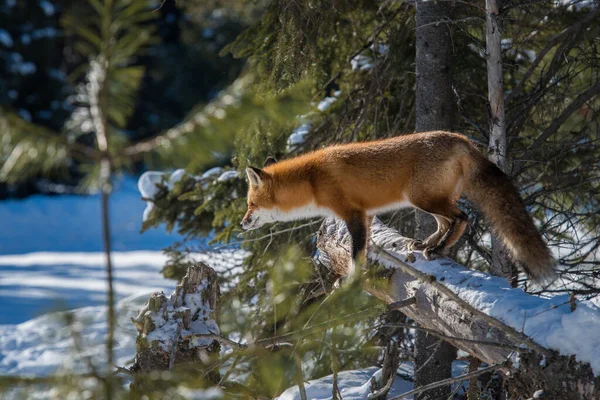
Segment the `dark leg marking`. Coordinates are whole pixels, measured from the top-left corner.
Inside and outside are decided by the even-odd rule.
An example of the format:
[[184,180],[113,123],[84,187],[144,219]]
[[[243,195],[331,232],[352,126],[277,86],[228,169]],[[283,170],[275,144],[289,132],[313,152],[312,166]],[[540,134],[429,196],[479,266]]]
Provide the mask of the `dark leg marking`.
[[360,259],[366,248],[367,232],[367,228],[365,222],[365,216],[358,212],[352,214],[346,221],[347,227],[352,239],[352,256],[353,260],[357,261],[362,263],[364,261]]

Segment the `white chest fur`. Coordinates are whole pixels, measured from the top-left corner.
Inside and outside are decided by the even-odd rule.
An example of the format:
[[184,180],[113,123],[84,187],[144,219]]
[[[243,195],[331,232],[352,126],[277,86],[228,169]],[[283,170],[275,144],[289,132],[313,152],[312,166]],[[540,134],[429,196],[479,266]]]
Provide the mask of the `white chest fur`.
[[304,206],[291,209],[287,211],[283,211],[276,207],[269,209],[260,209],[255,212],[259,218],[264,218],[265,222],[282,221],[290,221],[310,218],[315,217],[325,217],[334,216],[333,212],[327,208],[317,206],[315,203],[310,203]]
[[[291,209],[287,211],[284,211],[276,207],[269,209],[262,208],[255,211],[254,216],[260,220],[261,224],[264,223],[280,221],[291,221],[311,218],[316,217],[335,217],[335,215],[330,209],[318,206],[314,203],[310,203],[304,206]],[[412,206],[411,202],[405,201],[401,201],[388,204],[384,206],[367,210],[367,214],[370,216],[374,216],[380,213],[395,210]]]

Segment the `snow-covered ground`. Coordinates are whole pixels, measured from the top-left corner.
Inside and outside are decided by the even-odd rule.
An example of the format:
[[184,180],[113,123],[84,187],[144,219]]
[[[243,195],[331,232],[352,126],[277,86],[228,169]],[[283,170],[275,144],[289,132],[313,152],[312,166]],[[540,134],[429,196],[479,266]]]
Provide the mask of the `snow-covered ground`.
[[[88,357],[99,367],[105,360],[105,350],[106,318],[104,306],[93,306],[78,309],[71,312],[51,313],[17,325],[0,325],[0,375],[31,375],[35,376],[46,375],[61,371],[71,370],[85,372],[89,370],[84,357]],[[133,317],[148,298],[146,294],[126,298],[118,302],[116,308],[118,319],[115,337],[115,362],[119,365],[129,365],[135,353],[135,342],[137,333],[129,318]],[[83,352],[79,352],[75,344],[75,335],[80,336]],[[68,317],[72,317],[72,324],[67,323]]]
[[[104,254],[97,252],[38,252],[20,255],[0,256],[0,324],[12,324],[19,323],[52,311],[105,304],[107,287]],[[167,257],[159,251],[132,251],[113,253],[114,273],[114,286],[118,299],[135,294],[150,293],[158,290],[171,291],[175,282],[164,278],[160,272]]]
[[[376,377],[378,381],[382,378],[380,368],[374,367],[356,370],[343,371],[338,374],[338,386],[340,390],[341,397],[345,400],[366,400],[371,391],[371,378]],[[388,394],[388,398],[400,395],[414,389],[412,378],[414,371],[412,362],[402,362],[399,367],[393,384]],[[329,375],[324,377],[306,382],[305,387],[307,398],[313,400],[326,400],[332,398],[333,376]],[[288,389],[277,398],[279,400],[301,400],[298,386],[295,386]],[[462,361],[454,361],[452,368],[452,376],[459,376],[467,373],[467,364]],[[463,394],[466,387],[463,381],[463,385],[457,392]],[[412,400],[414,396],[408,396],[406,400]],[[457,389],[456,384],[452,386],[453,390]]]
[[[61,196],[33,196],[23,200],[0,201],[0,217],[3,227],[0,231],[0,374],[47,375],[61,368],[79,367],[81,356],[77,354],[72,335],[73,329],[80,331],[86,353],[101,363],[106,329],[104,306],[106,302],[105,260],[102,251],[100,220],[100,201],[98,196],[65,195]],[[140,234],[142,213],[145,206],[137,189],[135,178],[126,178],[117,182],[111,201],[111,214],[115,284],[120,314],[116,348],[118,363],[125,363],[134,353],[135,330],[128,319],[152,291],[161,290],[171,292],[176,282],[167,280],[159,273],[166,259],[160,250],[181,237],[159,229]],[[76,323],[70,327],[66,325],[65,313],[44,313],[81,307],[73,313]]]
[[[343,371],[338,374],[338,384],[341,396],[345,400],[361,400],[366,399],[371,392],[371,386],[370,382],[373,375],[377,373],[379,369],[374,367],[364,369],[347,371]],[[328,376],[305,383],[306,394],[308,399],[319,400],[332,399],[333,375]],[[389,393],[389,397],[410,391],[413,387],[413,383],[405,380],[397,376]],[[288,389],[278,397],[278,400],[301,400],[301,398],[298,387],[295,386]]]
[[[106,286],[105,261],[102,249],[100,218],[100,201],[98,196],[65,195],[61,196],[33,196],[26,199],[0,202],[0,219],[5,229],[0,230],[0,375],[45,375],[68,369],[84,372],[88,370],[88,366],[74,344],[73,332],[79,333],[86,356],[99,366],[104,362],[104,347],[106,331]],[[125,178],[116,183],[111,200],[111,216],[113,247],[114,283],[117,299],[118,328],[115,337],[115,360],[118,365],[128,365],[135,353],[136,330],[130,320],[153,291],[163,291],[168,295],[174,290],[176,282],[164,278],[160,272],[167,259],[161,249],[182,238],[161,229],[153,229],[140,234],[145,203],[142,199],[135,178]],[[245,255],[243,251],[230,250],[219,253],[195,254],[192,258],[208,263],[232,283]],[[71,312],[55,312],[58,310],[74,310]],[[66,324],[71,317],[74,323]]]
[[[105,262],[102,252],[102,244],[99,196],[64,195],[60,196],[34,196],[21,200],[0,201],[0,219],[4,229],[0,229],[0,324],[16,324],[53,310],[105,304],[106,299]],[[119,298],[133,294],[172,288],[173,283],[163,278],[159,272],[166,258],[160,250],[181,238],[160,229],[152,229],[140,235],[142,216],[145,205],[137,189],[136,179],[129,177],[117,181],[110,203],[111,228],[114,253],[115,275],[115,287]]]

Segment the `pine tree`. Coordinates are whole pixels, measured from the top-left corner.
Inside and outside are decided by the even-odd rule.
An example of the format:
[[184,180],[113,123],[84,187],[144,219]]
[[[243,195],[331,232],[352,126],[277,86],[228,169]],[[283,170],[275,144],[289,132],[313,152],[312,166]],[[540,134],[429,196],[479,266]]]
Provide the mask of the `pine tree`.
[[[163,223],[187,237],[167,250],[171,260],[162,272],[171,277],[180,277],[189,263],[188,253],[209,249],[197,243],[212,238],[212,251],[242,248],[249,251],[242,270],[226,278],[235,282],[222,297],[222,334],[254,339],[293,333],[303,327],[323,323],[310,337],[292,337],[291,346],[232,353],[222,361],[253,396],[273,396],[298,382],[343,370],[373,365],[381,359],[374,328],[384,309],[357,287],[332,290],[335,279],[315,260],[314,235],[320,220],[270,225],[245,234],[237,227],[246,207],[244,169],[248,165],[261,166],[267,156],[285,158],[330,144],[389,137],[421,130],[418,115],[419,99],[415,78],[416,48],[415,5],[405,3],[337,0],[332,2],[274,0],[249,6],[257,19],[222,52],[248,61],[235,81],[207,103],[194,109],[181,121],[159,127],[159,134],[146,138],[147,131],[132,141],[124,132],[132,118],[147,118],[136,93],[143,74],[137,63],[116,62],[113,48],[107,64],[102,34],[88,35],[86,25],[72,29],[83,37],[99,37],[99,47],[94,39],[80,45],[94,54],[79,94],[88,95],[70,121],[75,140],[62,140],[63,135],[52,135],[53,140],[39,140],[46,131],[12,116],[4,117],[14,145],[3,149],[2,176],[6,179],[55,170],[77,156],[97,180],[100,159],[114,171],[132,167],[135,162],[158,165],[171,161],[187,167],[187,173],[174,185],[165,174],[146,220],[144,230]],[[571,270],[563,278],[578,284],[578,296],[591,296],[600,292],[590,279],[598,277],[596,255],[599,224],[597,212],[598,175],[598,62],[595,52],[597,11],[538,3],[508,2],[503,10],[511,21],[503,33],[504,84],[506,89],[507,170],[521,189],[530,209],[551,244],[569,244],[571,250],[559,260]],[[439,128],[455,128],[486,148],[489,141],[490,121],[486,97],[485,16],[483,4],[456,3],[453,15],[443,22],[452,28],[452,94],[457,113],[454,121]],[[491,261],[487,226],[469,203],[462,203],[474,224],[455,256],[473,268],[489,270]],[[408,232],[414,229],[413,213],[405,211],[382,216],[384,222]],[[110,110],[95,114],[106,128],[108,146],[98,149],[91,98]],[[590,231],[582,241],[564,228],[571,223]],[[33,152],[62,154],[45,163],[36,163]],[[107,91],[105,83],[120,82],[117,92]],[[528,290],[540,291],[521,278],[518,284]],[[139,29],[146,30],[154,24],[141,18]],[[90,98],[87,84],[92,82],[98,96]],[[189,2],[191,8],[204,10],[204,4]],[[122,38],[110,45],[128,48]],[[150,16],[149,10],[139,5],[141,14]],[[207,167],[220,167],[201,176]],[[177,110],[168,120],[177,120]]]
[[[415,56],[414,8],[408,5],[386,4],[377,10],[371,3],[349,4],[340,0],[333,7],[307,2],[282,1],[269,2],[261,19],[244,33],[226,49],[239,57],[249,57],[248,70],[256,74],[252,85],[261,96],[272,99],[303,81],[312,81],[313,111],[301,115],[293,124],[258,121],[237,131],[233,167],[240,171],[249,164],[259,166],[268,155],[283,158],[328,144],[392,136],[410,132],[415,128],[415,78],[413,73]],[[245,209],[244,198],[230,198],[227,194],[245,190],[245,183],[240,179],[208,186],[211,194],[202,196],[198,188],[184,195],[176,188],[177,199],[195,202],[190,208],[198,206],[196,222],[184,216],[176,221],[194,239],[200,226],[212,226],[216,231],[215,241],[230,240],[250,251],[239,286],[227,295],[236,305],[259,301],[256,317],[267,315],[273,323],[234,328],[252,330],[255,334],[274,335],[290,327],[303,313],[272,319],[273,309],[265,306],[272,297],[260,289],[269,286],[269,277],[281,263],[282,250],[292,243],[298,244],[303,256],[311,256],[313,251],[311,235],[315,228],[311,221],[265,227],[234,241],[239,232],[237,225]],[[487,86],[484,52],[485,33],[484,12],[473,18],[473,9],[466,5],[457,5],[454,14],[444,22],[454,28],[452,38],[452,60],[454,80],[451,96],[459,115],[453,126],[477,142],[487,145],[489,116],[486,102],[482,101],[481,88]],[[520,85],[525,67],[536,69],[528,55],[527,45],[560,32],[562,27],[568,27],[573,15],[566,8],[554,9],[543,6],[512,6],[505,9],[519,20],[506,28],[505,36],[521,45],[503,49],[503,59],[515,68],[505,68],[506,90]],[[474,268],[489,269],[490,250],[482,235],[486,228],[476,210],[464,203],[475,224],[456,256]],[[551,17],[547,31],[530,36],[533,29],[520,31],[516,28],[535,21],[532,12],[541,15],[549,12]],[[515,157],[522,153],[522,146],[540,134],[537,129],[518,127],[520,139],[511,139]],[[410,230],[411,213],[396,213],[385,217],[386,222]],[[331,355],[337,368],[349,368],[361,361],[342,357],[332,347]],[[164,217],[175,210],[155,208],[152,223],[176,220]],[[531,211],[543,221],[547,221],[548,209],[537,201]],[[173,275],[183,257],[179,248],[168,271]],[[250,381],[253,387],[260,386],[262,372],[257,372]],[[315,371],[313,376],[330,372],[330,362]],[[507,119],[510,133],[516,122],[509,109]],[[540,168],[545,155],[538,155],[537,162],[530,163],[534,169]],[[286,293],[285,299],[302,295],[292,291]],[[292,371],[292,359],[281,368]],[[187,203],[180,203],[178,210],[187,209]],[[156,204],[169,196],[165,194],[156,200]],[[530,169],[531,178],[541,176]],[[581,29],[588,26],[585,18]],[[563,33],[562,39],[573,38]]]

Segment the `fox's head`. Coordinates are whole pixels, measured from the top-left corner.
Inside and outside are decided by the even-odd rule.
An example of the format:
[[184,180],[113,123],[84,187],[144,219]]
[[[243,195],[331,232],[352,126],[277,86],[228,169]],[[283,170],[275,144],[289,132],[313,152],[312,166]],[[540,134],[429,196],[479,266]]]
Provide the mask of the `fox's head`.
[[[262,169],[254,167],[247,167],[246,171],[249,183],[247,199],[248,209],[241,223],[242,228],[245,230],[257,229],[266,223],[277,221],[273,191],[273,178],[269,173]],[[268,157],[265,163],[265,168],[276,162],[273,157]]]

